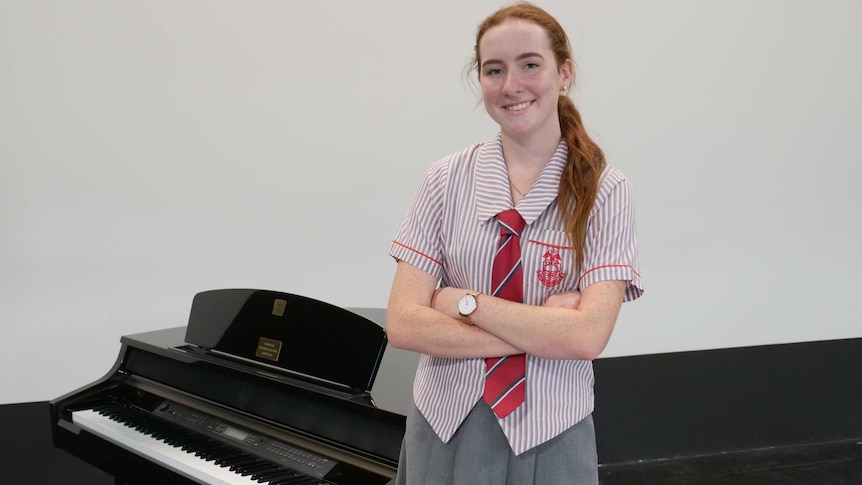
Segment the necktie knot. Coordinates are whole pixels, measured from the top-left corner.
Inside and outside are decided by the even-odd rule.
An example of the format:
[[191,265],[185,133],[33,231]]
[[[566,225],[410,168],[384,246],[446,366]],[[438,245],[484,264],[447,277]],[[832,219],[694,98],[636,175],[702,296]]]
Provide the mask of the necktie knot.
[[510,209],[499,213],[497,217],[501,227],[501,235],[507,235],[511,234],[519,237],[526,224],[525,221],[516,209]]

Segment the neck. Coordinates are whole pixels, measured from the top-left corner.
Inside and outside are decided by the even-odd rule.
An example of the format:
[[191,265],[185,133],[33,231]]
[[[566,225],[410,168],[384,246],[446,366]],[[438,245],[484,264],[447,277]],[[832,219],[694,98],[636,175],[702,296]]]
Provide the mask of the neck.
[[501,137],[503,150],[507,166],[511,170],[530,172],[541,171],[550,159],[558,147],[561,140],[561,134],[558,128],[554,131],[547,131],[528,137],[512,137],[503,133]]
[[530,143],[523,143],[505,136],[502,137],[503,152],[510,184],[513,204],[517,206],[520,201],[530,190],[553,155],[560,143],[560,138],[545,140],[534,140]]
[[505,136],[503,142],[503,153],[510,179],[521,187],[530,187],[558,148],[560,140],[559,138],[550,142],[537,143],[530,145],[526,145],[511,141],[507,143]]

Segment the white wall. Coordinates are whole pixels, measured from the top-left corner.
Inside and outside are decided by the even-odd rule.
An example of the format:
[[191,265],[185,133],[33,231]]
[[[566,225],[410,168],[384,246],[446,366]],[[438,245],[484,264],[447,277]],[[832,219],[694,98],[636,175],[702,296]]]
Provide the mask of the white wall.
[[[502,2],[441,0],[420,4],[391,0],[313,2],[176,0],[130,2],[98,1],[0,0],[0,335],[0,403],[51,399],[94,380],[106,372],[117,355],[121,335],[185,324],[193,294],[213,288],[250,287],[292,292],[347,307],[384,307],[395,264],[384,254],[427,164],[497,132],[463,76],[479,21]],[[590,131],[635,185],[645,298],[625,306],[606,356],[862,336],[858,275],[861,270],[858,180],[862,177],[862,65],[860,61],[862,3],[855,1],[548,0],[540,4],[558,17],[571,34],[579,70],[577,100]]]

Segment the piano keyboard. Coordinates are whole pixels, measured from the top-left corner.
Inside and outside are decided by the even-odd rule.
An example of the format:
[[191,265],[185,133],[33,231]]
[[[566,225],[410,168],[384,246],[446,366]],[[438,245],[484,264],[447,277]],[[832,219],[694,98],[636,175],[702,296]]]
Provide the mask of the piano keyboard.
[[109,405],[90,409],[72,412],[73,422],[82,428],[113,443],[176,472],[190,479],[204,484],[233,485],[258,484],[262,483],[275,485],[288,484],[325,484],[329,482],[303,474],[288,466],[266,459],[223,442],[165,420],[154,417],[146,413],[118,405]]

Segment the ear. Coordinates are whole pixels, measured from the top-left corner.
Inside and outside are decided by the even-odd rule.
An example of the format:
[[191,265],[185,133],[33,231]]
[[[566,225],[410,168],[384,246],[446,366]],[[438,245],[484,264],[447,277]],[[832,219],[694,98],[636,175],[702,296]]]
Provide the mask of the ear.
[[561,65],[559,70],[561,78],[561,85],[567,89],[571,88],[574,82],[574,65],[572,59],[566,59],[566,61]]

